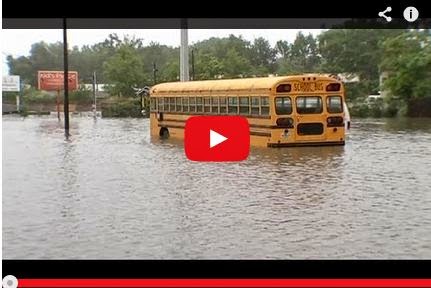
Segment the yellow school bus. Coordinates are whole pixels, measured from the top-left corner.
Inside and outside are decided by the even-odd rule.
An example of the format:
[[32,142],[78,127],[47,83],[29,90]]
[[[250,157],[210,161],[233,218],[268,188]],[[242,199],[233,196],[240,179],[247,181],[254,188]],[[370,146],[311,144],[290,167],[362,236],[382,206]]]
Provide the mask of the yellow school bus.
[[250,144],[254,146],[275,147],[321,145],[345,145],[345,99],[343,83],[335,78],[320,74],[304,74],[290,76],[238,79],[198,81],[164,83],[153,86],[150,91],[150,123],[152,136],[165,138],[169,137],[183,139],[185,122],[190,117],[197,115],[239,115],[247,118],[250,126]]

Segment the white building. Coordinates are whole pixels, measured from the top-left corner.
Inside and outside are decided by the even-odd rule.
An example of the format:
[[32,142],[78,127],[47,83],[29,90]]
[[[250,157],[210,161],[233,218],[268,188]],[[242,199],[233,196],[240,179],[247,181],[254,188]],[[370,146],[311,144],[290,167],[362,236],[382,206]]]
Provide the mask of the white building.
[[[109,84],[96,84],[96,91],[98,99],[99,97],[101,98],[109,96],[106,88],[109,87]],[[93,84],[80,84],[80,88],[87,90],[93,91]]]

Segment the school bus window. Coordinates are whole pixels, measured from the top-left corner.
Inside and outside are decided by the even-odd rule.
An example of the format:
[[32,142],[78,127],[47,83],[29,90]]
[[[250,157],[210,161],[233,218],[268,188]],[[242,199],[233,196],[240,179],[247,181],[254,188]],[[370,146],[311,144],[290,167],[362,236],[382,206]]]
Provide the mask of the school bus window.
[[196,97],[196,112],[201,112],[203,111],[202,104],[203,104],[202,101],[202,97]]
[[343,108],[341,96],[328,96],[327,99],[327,111],[330,113],[341,113],[343,112]]
[[164,97],[164,110],[165,112],[169,111],[169,99],[168,97]]
[[211,101],[210,97],[204,97],[204,112],[206,113],[210,113],[211,111]]
[[188,103],[189,99],[187,97],[183,97],[182,100],[182,111],[185,112],[189,112],[189,108]]
[[249,103],[249,97],[239,97],[239,104],[240,114],[245,114],[245,115],[249,114],[249,108],[250,110]]
[[170,97],[170,110],[168,111],[175,111],[175,97]]
[[317,114],[322,113],[323,106],[321,97],[317,96],[301,96],[296,98],[296,109],[299,114]]
[[251,114],[254,115],[259,115],[259,97],[251,97]]
[[157,111],[163,111],[163,104],[164,106],[163,101],[163,97],[158,97],[160,98],[156,98],[157,102]]
[[191,112],[196,112],[196,98],[194,97],[190,97],[189,102],[190,103],[189,110]]
[[211,104],[212,113],[217,114],[218,112],[218,97],[212,97],[211,100],[212,103]]
[[162,111],[166,111],[165,105],[166,101],[165,97],[163,97],[158,100],[160,100],[159,109]]
[[182,110],[181,102],[181,98],[180,97],[176,97],[176,110],[177,112],[181,112]]
[[157,98],[158,106],[157,104],[158,108],[158,111],[164,111],[164,105],[163,98]]
[[150,108],[151,112],[157,111],[156,110],[156,99],[154,98],[150,98]]
[[228,113],[231,114],[238,114],[238,97],[228,97]]
[[287,115],[292,113],[292,107],[291,98],[289,97],[276,97],[275,100],[276,114],[281,115]]
[[269,97],[264,96],[266,97],[260,97],[261,99],[261,115],[269,115]]
[[226,97],[220,97],[219,100],[220,104],[219,102],[220,106],[220,114],[226,114]]

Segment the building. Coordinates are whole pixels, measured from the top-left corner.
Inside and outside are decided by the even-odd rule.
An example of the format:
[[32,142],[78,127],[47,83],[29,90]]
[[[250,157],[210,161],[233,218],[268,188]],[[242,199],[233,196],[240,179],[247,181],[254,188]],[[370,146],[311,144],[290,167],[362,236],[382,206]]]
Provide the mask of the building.
[[[109,84],[96,84],[96,89],[97,97],[100,98],[108,97],[109,95],[109,94],[106,88],[109,87]],[[80,88],[83,89],[92,91],[93,89],[93,84],[80,84]]]

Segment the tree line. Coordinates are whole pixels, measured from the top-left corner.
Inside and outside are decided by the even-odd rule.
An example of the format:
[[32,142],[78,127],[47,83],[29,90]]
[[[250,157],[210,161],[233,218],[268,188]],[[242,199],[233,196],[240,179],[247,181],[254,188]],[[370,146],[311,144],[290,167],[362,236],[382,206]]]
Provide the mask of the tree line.
[[[189,50],[194,60],[190,68],[193,80],[268,76],[270,74],[284,75],[300,73],[343,73],[358,76],[361,81],[347,85],[348,101],[361,103],[367,95],[375,93],[383,88],[390,91],[387,101],[407,105],[411,102],[424,97],[431,97],[431,30],[363,29],[333,29],[327,30],[316,36],[298,33],[294,41],[279,40],[273,47],[265,38],[257,38],[253,42],[233,35],[223,38],[212,38],[198,42],[190,46]],[[93,71],[97,73],[99,83],[110,84],[109,92],[113,95],[134,96],[133,87],[151,86],[156,83],[179,80],[179,47],[172,47],[152,42],[145,46],[142,39],[127,36],[122,38],[115,34],[111,34],[102,42],[80,48],[74,47],[70,50],[69,59],[70,70],[78,71],[81,83],[90,83]],[[19,75],[28,84],[37,86],[37,70],[62,70],[63,65],[62,42],[52,43],[39,42],[32,45],[29,56],[7,57],[10,73]],[[383,71],[386,73],[384,87],[379,86],[379,79]]]

